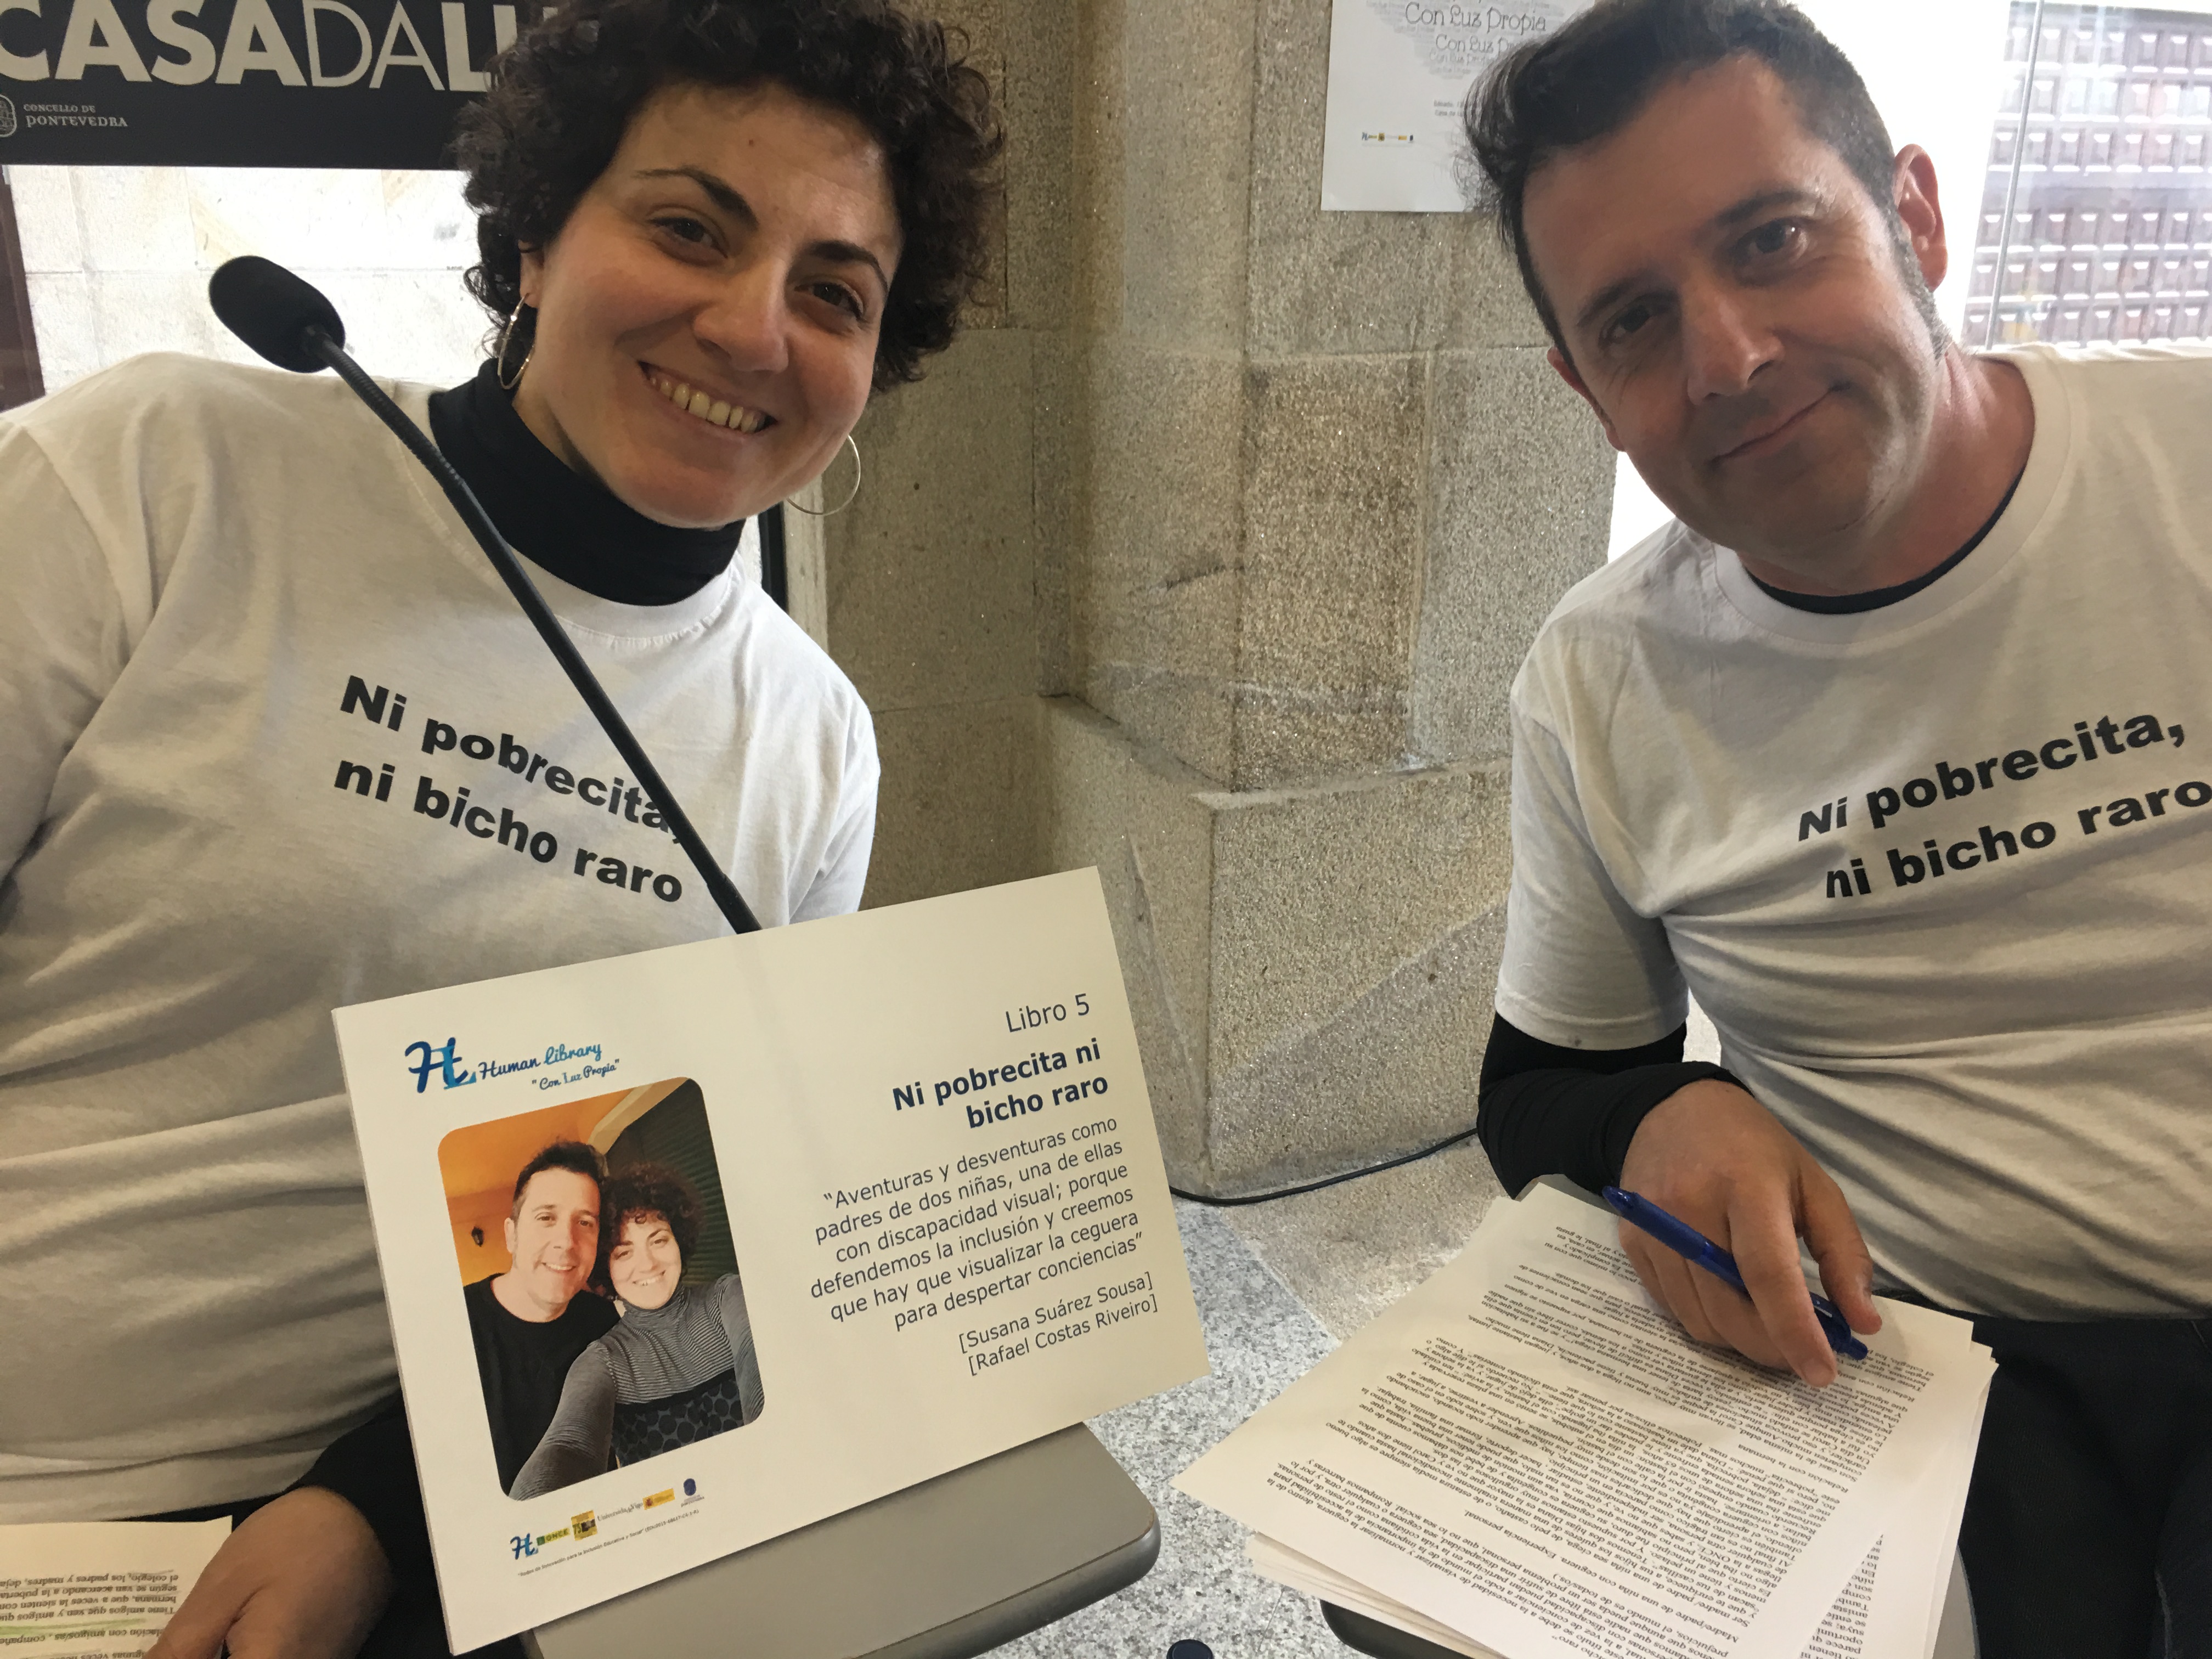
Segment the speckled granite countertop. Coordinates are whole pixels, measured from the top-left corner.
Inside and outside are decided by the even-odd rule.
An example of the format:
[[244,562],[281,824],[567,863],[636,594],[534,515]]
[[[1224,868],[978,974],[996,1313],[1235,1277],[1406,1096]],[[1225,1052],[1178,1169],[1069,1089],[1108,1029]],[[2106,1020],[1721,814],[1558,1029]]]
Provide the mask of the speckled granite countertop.
[[1498,1189],[1480,1148],[1468,1145],[1410,1166],[1302,1197],[1232,1211],[1177,1203],[1178,1216],[1214,1375],[1098,1419],[1091,1425],[1145,1492],[1161,1517],[1162,1553],[1152,1573],[1126,1590],[997,1651],[1022,1659],[1163,1659],[1172,1642],[1190,1637],[1206,1642],[1218,1659],[1350,1659],[1352,1653],[1327,1629],[1313,1601],[1257,1577],[1245,1563],[1243,1528],[1170,1488],[1173,1477],[1316,1363],[1342,1339],[1458,1252]]

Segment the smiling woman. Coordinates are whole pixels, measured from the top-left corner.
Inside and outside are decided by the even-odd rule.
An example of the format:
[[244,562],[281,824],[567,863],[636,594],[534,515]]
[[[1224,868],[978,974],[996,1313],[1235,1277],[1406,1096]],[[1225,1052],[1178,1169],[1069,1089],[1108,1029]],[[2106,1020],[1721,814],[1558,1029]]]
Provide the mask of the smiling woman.
[[[0,1247],[0,1322],[36,1322],[17,1292],[65,1259],[86,1267],[73,1344],[58,1376],[0,1368],[17,1452],[0,1460],[0,1522],[107,1519],[213,1508],[244,1518],[161,1641],[161,1659],[295,1648],[291,1632],[348,1655],[381,1618],[380,1651],[438,1651],[440,1620],[330,1008],[718,935],[720,912],[676,878],[658,805],[617,780],[599,805],[574,780],[614,777],[607,745],[453,514],[335,382],[169,355],[133,358],[0,416],[0,1183],[42,1193]],[[998,135],[986,84],[941,28],[884,0],[568,0],[502,54],[459,143],[480,228],[472,289],[499,322],[499,349],[463,386],[393,386],[484,505],[764,926],[854,910],[867,874],[878,776],[871,716],[850,681],[733,561],[744,521],[819,476],[868,402],[946,345],[982,264]],[[573,1291],[582,1203],[496,1211],[456,1237],[514,1229],[522,1324]],[[151,1351],[175,1385],[149,1395],[138,1382]],[[734,1277],[714,1301],[726,1340],[738,1305]],[[576,1169],[538,1185],[590,1187]]]
[[951,59],[942,31],[876,4],[721,3],[674,9],[659,0],[608,0],[567,7],[502,58],[491,96],[468,118],[458,149],[481,222],[472,290],[504,324],[498,368],[514,385],[514,410],[545,447],[647,516],[671,525],[717,526],[785,498],[827,467],[873,389],[916,377],[922,356],[950,343],[957,310],[982,272],[989,167],[1000,143],[981,75]]
[[509,1492],[515,1499],[529,1498],[752,1423],[763,1413],[764,1393],[740,1276],[734,1271],[702,1278],[684,1271],[699,1240],[701,1201],[687,1180],[672,1166],[646,1161],[629,1166],[607,1182],[602,1203],[599,1283],[615,1299],[622,1321],[579,1355],[563,1379],[559,1409]]
[[881,316],[900,246],[879,148],[857,123],[773,87],[745,91],[678,86],[656,93],[639,113],[611,164],[552,240],[520,254],[521,304],[535,319],[515,392],[515,410],[546,448],[646,516],[665,523],[703,528],[726,524],[787,496],[823,470],[861,410],[869,392]]

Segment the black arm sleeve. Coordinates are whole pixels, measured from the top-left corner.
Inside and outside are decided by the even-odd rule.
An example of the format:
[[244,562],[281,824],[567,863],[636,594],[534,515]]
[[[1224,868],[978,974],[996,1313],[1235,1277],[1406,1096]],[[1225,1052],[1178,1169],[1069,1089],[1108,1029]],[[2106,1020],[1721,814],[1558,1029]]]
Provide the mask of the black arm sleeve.
[[1683,1061],[1686,1025],[1653,1043],[1629,1049],[1592,1051],[1550,1045],[1495,1015],[1479,1082],[1478,1133],[1503,1187],[1511,1195],[1545,1174],[1559,1174],[1594,1192],[1618,1182],[1630,1142],[1645,1115],[1691,1081],[1711,1079],[1740,1084],[1734,1075],[1716,1064]]
[[422,1501],[410,1435],[400,1396],[394,1395],[382,1404],[374,1417],[335,1441],[291,1490],[314,1486],[331,1491],[359,1510],[379,1540],[396,1581],[403,1587],[421,1588],[434,1582]]

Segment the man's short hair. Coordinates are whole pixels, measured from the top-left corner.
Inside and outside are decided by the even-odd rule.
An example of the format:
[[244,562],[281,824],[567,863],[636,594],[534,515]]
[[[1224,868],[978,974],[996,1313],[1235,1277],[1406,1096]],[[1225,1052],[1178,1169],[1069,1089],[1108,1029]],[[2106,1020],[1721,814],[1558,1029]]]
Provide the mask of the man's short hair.
[[548,1170],[562,1170],[584,1176],[599,1188],[605,1181],[605,1165],[599,1153],[588,1144],[573,1140],[561,1140],[551,1143],[537,1153],[524,1167],[515,1180],[509,1218],[519,1220],[526,1188],[534,1175]]
[[1526,289],[1555,346],[1568,351],[1555,312],[1537,278],[1524,231],[1523,206],[1528,184],[1542,167],[1565,151],[1605,138],[1630,124],[1666,82],[1748,54],[1767,66],[1790,92],[1805,131],[1835,151],[1875,201],[1901,241],[1893,191],[1894,152],[1884,124],[1851,63],[1802,13],[1781,0],[1601,0],[1556,31],[1534,37],[1504,57],[1470,89],[1463,113],[1466,133],[1486,205],[1496,210],[1500,237],[1515,256]]

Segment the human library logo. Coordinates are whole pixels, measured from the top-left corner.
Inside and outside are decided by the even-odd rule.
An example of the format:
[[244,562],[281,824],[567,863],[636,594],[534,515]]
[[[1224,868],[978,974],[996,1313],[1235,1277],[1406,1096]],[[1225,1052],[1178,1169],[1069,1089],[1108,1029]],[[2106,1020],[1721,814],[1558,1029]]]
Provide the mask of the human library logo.
[[434,1069],[441,1074],[443,1087],[449,1089],[475,1082],[475,1078],[459,1068],[464,1064],[458,1054],[458,1038],[449,1038],[441,1048],[434,1048],[425,1040],[409,1044],[405,1051],[408,1057],[420,1057],[410,1067],[416,1079],[416,1088],[418,1095],[425,1091],[428,1079]]
[[457,1037],[448,1037],[443,1045],[434,1046],[424,1039],[407,1044],[404,1051],[418,1095],[425,1092],[433,1074],[448,1090],[521,1073],[543,1073],[531,1079],[539,1089],[551,1089],[605,1077],[617,1068],[620,1060],[605,1059],[602,1043],[574,1046],[561,1041],[548,1046],[540,1054],[505,1060],[495,1060],[471,1063],[459,1054]]
[[586,1511],[572,1518],[568,1526],[544,1533],[512,1535],[508,1541],[514,1560],[536,1555],[539,1548],[566,1540],[582,1540],[594,1536],[599,1529],[595,1511]]

